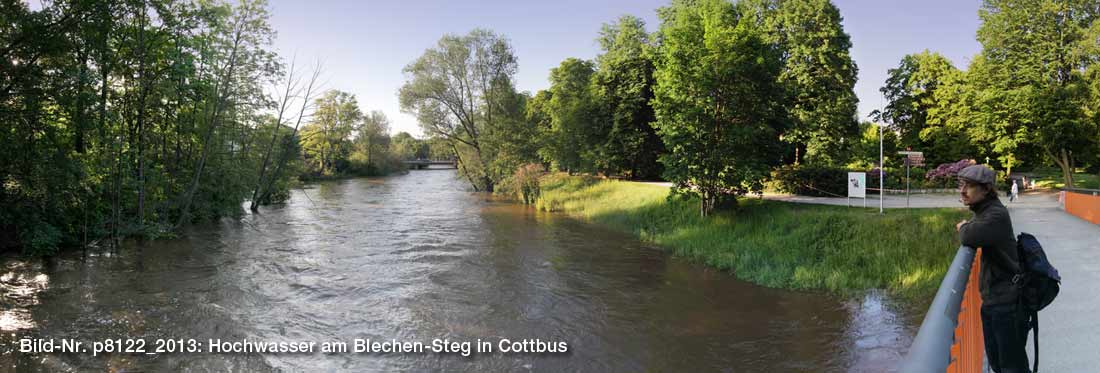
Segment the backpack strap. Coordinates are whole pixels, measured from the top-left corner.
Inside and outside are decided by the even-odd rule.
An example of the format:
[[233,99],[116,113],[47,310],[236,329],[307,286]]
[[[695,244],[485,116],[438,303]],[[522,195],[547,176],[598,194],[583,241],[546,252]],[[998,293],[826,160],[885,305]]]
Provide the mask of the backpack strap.
[[[1037,311],[1032,310],[1031,313],[1032,324],[1033,334],[1034,359],[1032,373],[1038,373],[1039,357],[1039,342],[1038,338],[1039,328],[1039,321]],[[1025,339],[1026,341],[1026,334]]]

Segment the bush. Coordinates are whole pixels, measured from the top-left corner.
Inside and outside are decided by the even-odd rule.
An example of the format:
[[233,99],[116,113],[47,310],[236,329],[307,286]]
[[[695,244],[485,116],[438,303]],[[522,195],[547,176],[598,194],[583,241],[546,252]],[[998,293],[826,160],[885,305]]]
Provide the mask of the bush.
[[937,187],[950,188],[954,186],[956,182],[957,174],[964,168],[971,165],[976,164],[976,161],[971,159],[965,159],[955,162],[941,164],[934,169],[930,170],[924,175],[929,184]]
[[776,192],[800,195],[834,197],[847,195],[847,169],[836,167],[799,165],[785,165],[772,171],[769,183],[769,189]]
[[540,182],[539,180],[542,175],[542,165],[531,163],[517,168],[507,184],[517,196],[525,204],[534,204],[540,196]]

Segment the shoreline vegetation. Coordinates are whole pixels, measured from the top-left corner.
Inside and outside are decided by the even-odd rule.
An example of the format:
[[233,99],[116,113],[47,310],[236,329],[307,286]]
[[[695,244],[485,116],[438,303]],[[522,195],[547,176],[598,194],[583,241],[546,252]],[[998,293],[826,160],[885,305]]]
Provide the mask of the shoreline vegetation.
[[697,198],[669,197],[670,188],[657,185],[554,173],[542,177],[540,193],[535,205],[538,210],[564,213],[587,221],[632,234],[645,241],[659,245],[676,255],[731,273],[740,279],[768,287],[798,290],[824,290],[844,294],[878,288],[907,299],[927,298],[934,293],[959,245],[953,225],[970,214],[963,208],[917,209],[879,214],[871,209],[788,203],[750,198],[740,199],[737,210],[717,212],[708,218],[700,217]]

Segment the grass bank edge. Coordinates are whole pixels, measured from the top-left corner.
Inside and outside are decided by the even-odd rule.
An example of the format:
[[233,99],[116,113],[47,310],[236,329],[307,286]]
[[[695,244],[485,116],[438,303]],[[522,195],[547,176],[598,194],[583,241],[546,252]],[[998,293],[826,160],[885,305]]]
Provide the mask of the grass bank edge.
[[677,255],[718,269],[731,271],[738,278],[769,287],[803,290],[824,290],[847,294],[870,289],[885,289],[904,298],[925,298],[933,295],[949,265],[959,244],[954,228],[956,222],[970,215],[964,208],[892,210],[883,215],[872,209],[790,203],[742,198],[738,210],[721,212],[705,219],[698,215],[698,199],[668,198],[669,188],[658,185],[550,173],[541,179],[541,192],[535,206],[540,210],[565,213],[621,231],[632,233],[643,240],[657,244]]

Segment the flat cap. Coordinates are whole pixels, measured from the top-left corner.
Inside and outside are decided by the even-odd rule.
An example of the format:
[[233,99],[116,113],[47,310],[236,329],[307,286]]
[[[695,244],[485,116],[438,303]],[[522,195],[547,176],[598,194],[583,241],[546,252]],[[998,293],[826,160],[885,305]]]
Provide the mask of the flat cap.
[[967,180],[969,182],[981,184],[994,184],[996,177],[996,173],[988,167],[984,165],[969,165],[957,174],[958,178]]

